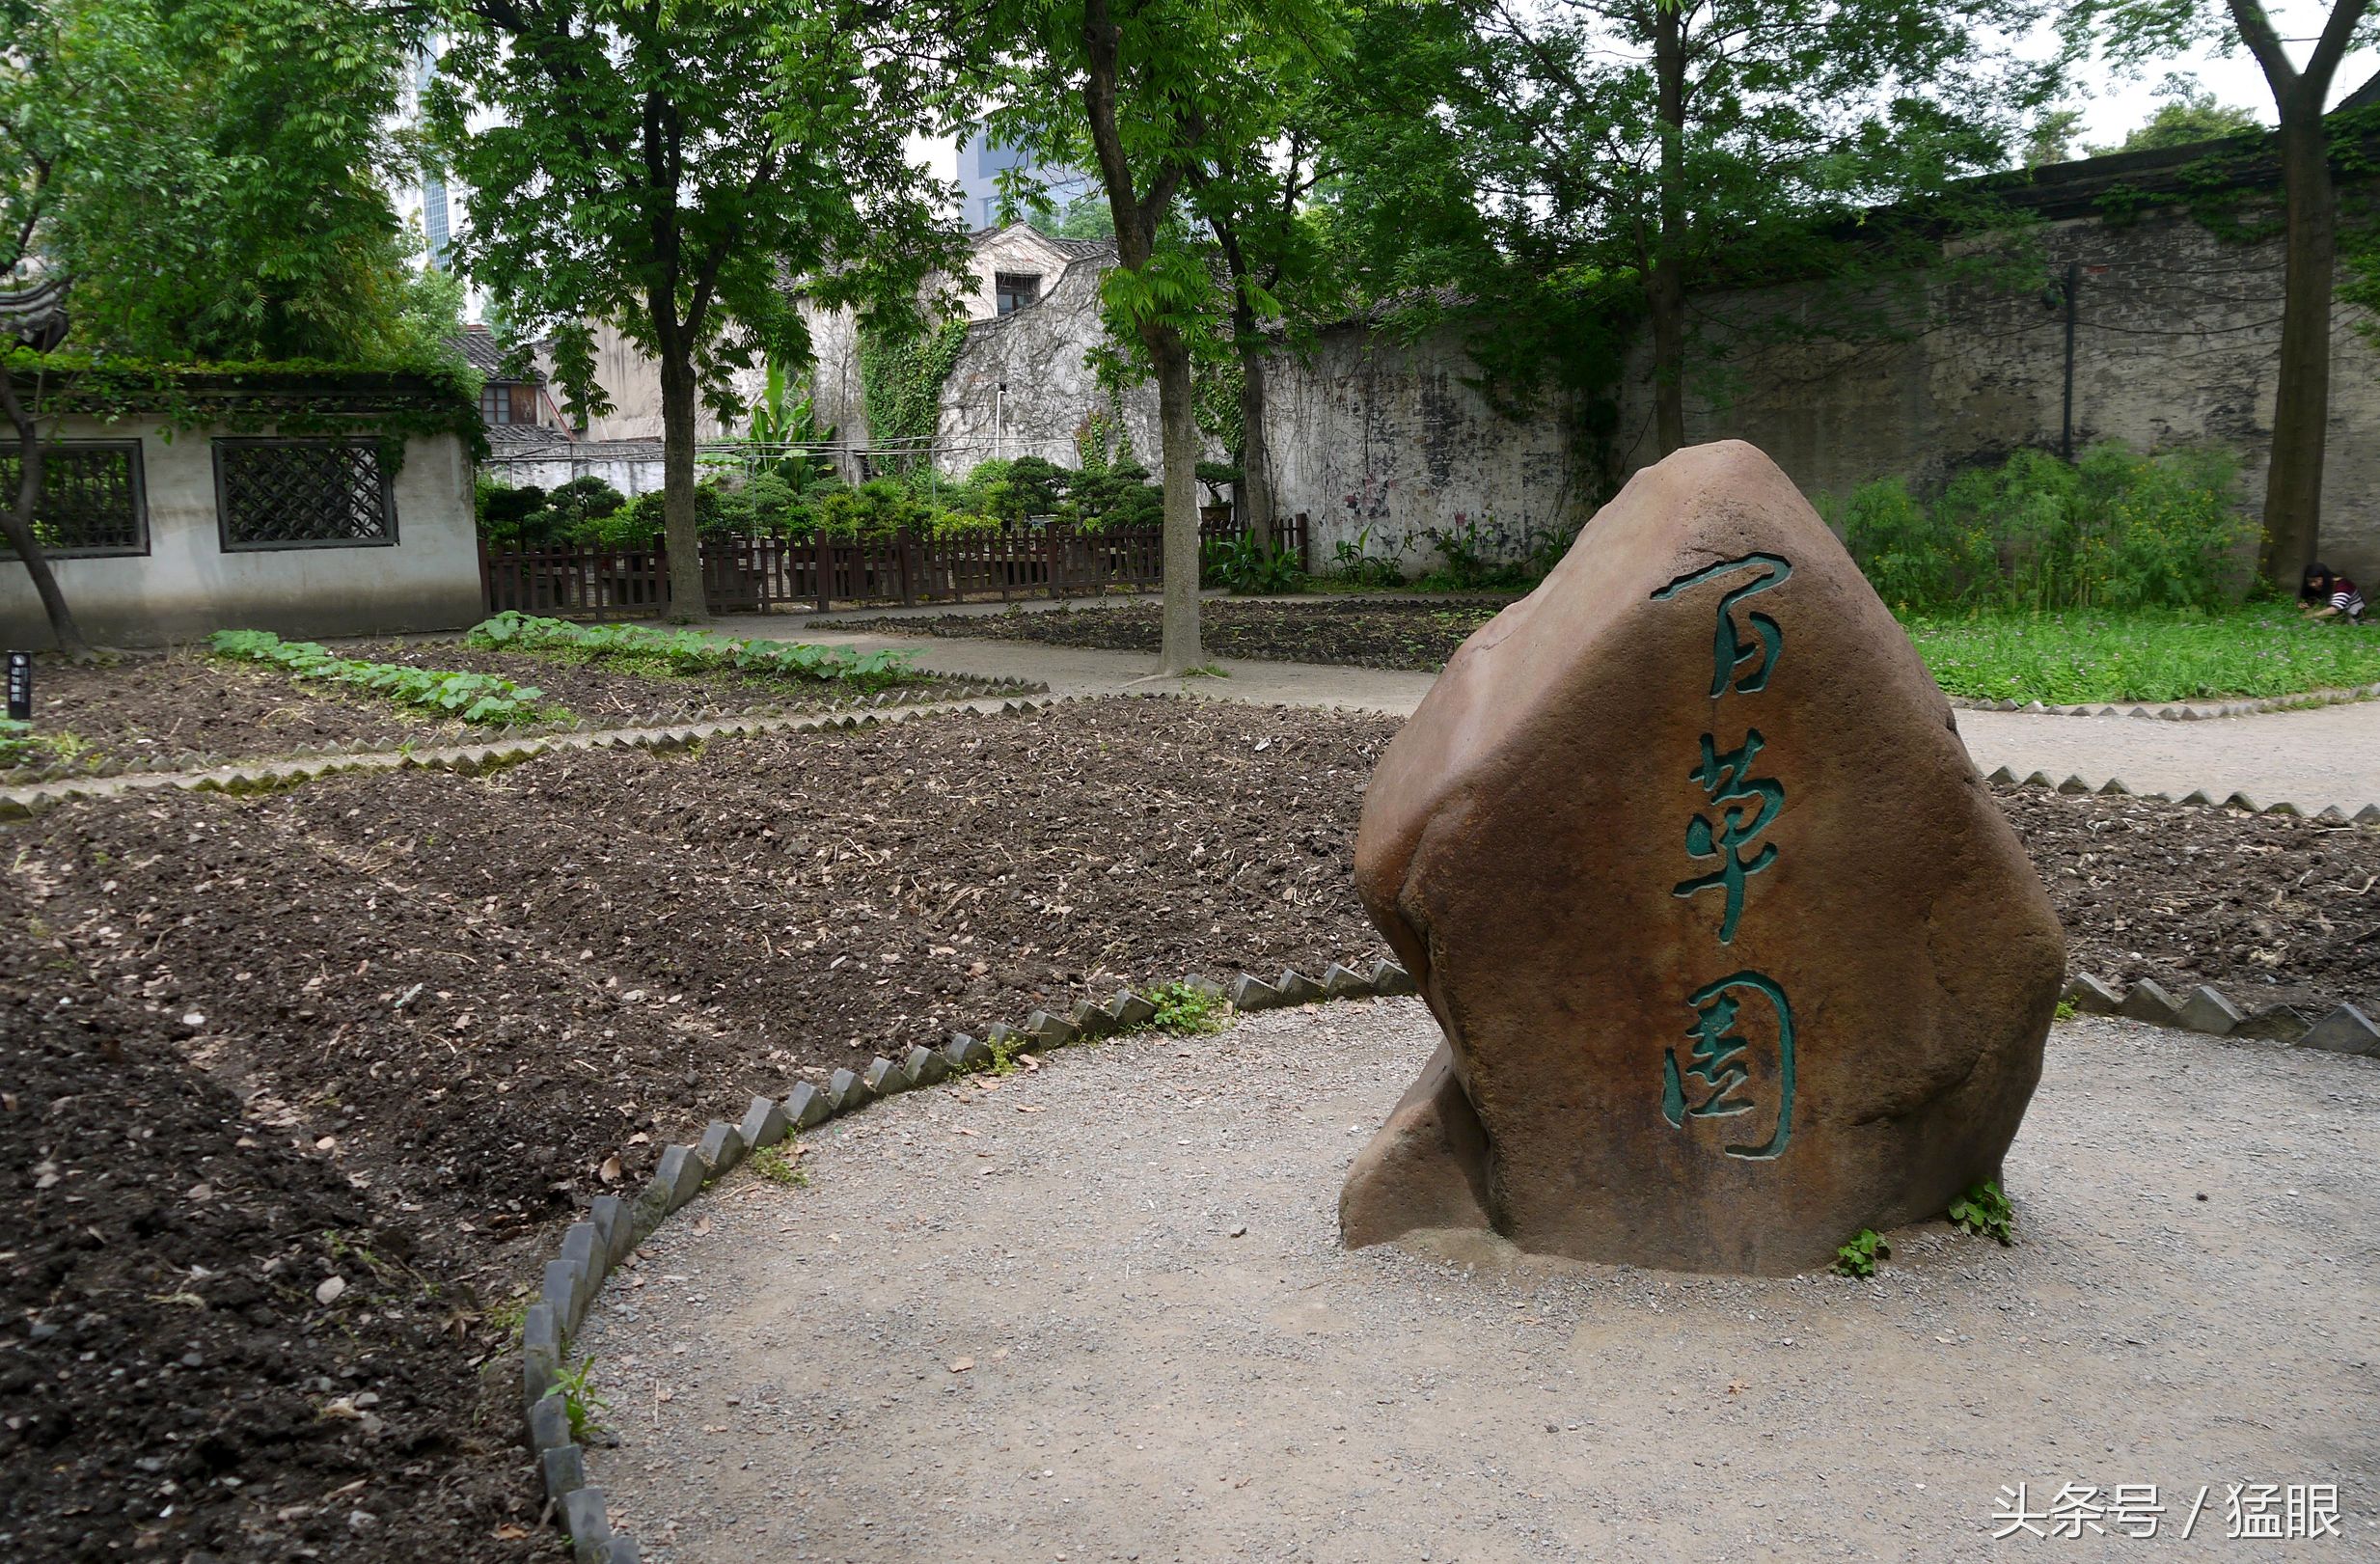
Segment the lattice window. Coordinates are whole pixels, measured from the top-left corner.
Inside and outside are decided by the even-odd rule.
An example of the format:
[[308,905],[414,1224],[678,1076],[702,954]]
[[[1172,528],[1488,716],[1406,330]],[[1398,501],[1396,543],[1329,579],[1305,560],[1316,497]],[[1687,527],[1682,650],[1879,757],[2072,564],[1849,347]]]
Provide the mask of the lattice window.
[[[41,485],[33,522],[36,537],[46,557],[142,555],[150,550],[140,442],[70,442],[44,447],[41,464]],[[14,448],[0,450],[0,504],[14,504],[23,463]],[[0,539],[0,558],[15,558],[4,539]]]
[[324,546],[388,545],[397,542],[394,500],[373,441],[218,439],[214,443],[220,525],[225,550]]

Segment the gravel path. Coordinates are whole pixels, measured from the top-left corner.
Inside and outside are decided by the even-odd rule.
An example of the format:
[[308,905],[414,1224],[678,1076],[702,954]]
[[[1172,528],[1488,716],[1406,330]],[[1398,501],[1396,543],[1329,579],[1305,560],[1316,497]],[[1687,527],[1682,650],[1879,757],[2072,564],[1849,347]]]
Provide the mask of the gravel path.
[[[2087,1020],[2059,1027],[2042,1088],[2008,1166],[2021,1243],[2008,1251],[1934,1225],[1897,1234],[1897,1257],[1875,1280],[1708,1278],[1533,1260],[1480,1238],[1345,1253],[1334,1239],[1339,1178],[1435,1040],[1428,1013],[1409,1000],[1260,1014],[1217,1038],[1138,1037],[1060,1053],[1033,1073],[907,1095],[807,1138],[803,1188],[738,1174],[667,1227],[607,1293],[586,1335],[620,1445],[593,1453],[589,1473],[653,1560],[1324,1560],[1989,1558],[2027,1545],[2061,1558],[2380,1556],[2380,1063]],[[2023,1481],[2035,1512],[2064,1484],[2157,1484],[2168,1510],[2159,1537],[1991,1541],[2000,1487]],[[2337,1483],[2341,1534],[2312,1545],[2225,1540],[2230,1484]],[[2202,1484],[2212,1488],[2191,1541],[2175,1539]]]
[[[2380,800],[2380,701],[2188,723],[1961,710],[1958,727],[1979,769],[1987,773],[2005,763],[2023,776],[2041,769],[2059,780],[2077,773],[2093,786],[2120,776],[2137,792],[2165,791],[2177,798],[2202,787],[2218,800],[2243,790],[2261,803],[2293,802],[2311,814],[2335,804],[2348,812]],[[864,635],[787,621],[756,626],[752,634],[866,647],[899,646],[916,649],[920,668],[1044,680],[1055,695],[1092,695],[1159,688],[1217,699],[1409,714],[1436,680],[1430,673],[1322,665],[1220,660],[1216,664],[1227,676],[1158,680],[1146,654],[1045,645],[1033,643]]]

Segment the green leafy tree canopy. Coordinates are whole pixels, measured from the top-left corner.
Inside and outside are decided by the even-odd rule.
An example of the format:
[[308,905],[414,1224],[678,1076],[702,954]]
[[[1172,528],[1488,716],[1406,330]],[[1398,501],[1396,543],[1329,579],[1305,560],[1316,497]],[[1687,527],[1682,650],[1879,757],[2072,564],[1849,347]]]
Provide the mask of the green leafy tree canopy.
[[584,414],[610,410],[594,370],[595,328],[608,323],[655,363],[661,384],[670,583],[680,615],[700,614],[693,444],[698,398],[731,421],[742,413],[736,379],[769,362],[800,367],[811,357],[801,300],[858,308],[869,325],[916,327],[923,278],[957,256],[962,238],[937,212],[946,192],[905,156],[906,134],[939,126],[930,19],[923,12],[875,0],[684,0],[667,7],[604,0],[459,0],[464,13],[430,96],[441,148],[467,193],[468,226],[456,246],[466,268],[495,295],[517,335],[547,337],[564,395]]

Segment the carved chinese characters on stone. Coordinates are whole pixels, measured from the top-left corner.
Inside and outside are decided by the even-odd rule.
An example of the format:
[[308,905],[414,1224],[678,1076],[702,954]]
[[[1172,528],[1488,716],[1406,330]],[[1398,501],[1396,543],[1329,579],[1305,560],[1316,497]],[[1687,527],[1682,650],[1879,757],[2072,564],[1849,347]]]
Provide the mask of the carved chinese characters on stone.
[[1685,827],[1687,854],[1699,859],[1718,858],[1717,869],[1678,883],[1673,893],[1683,898],[1710,889],[1724,892],[1718,934],[1720,944],[1732,944],[1741,913],[1747,877],[1774,864],[1777,848],[1765,842],[1747,855],[1747,851],[1784,807],[1785,787],[1773,778],[1755,778],[1748,775],[1764,742],[1757,729],[1748,730],[1742,747],[1721,755],[1710,733],[1701,736],[1702,763],[1689,774],[1704,787],[1718,809],[1718,820],[1698,812]]
[[1438,1020],[1446,1041],[1351,1170],[1340,1200],[1343,1236],[1358,1245],[1423,1228],[1488,1226],[1525,1249],[1663,1268],[1774,1273],[1822,1265],[1847,1234],[1937,1215],[1957,1192],[1996,1171],[2032,1091],[2064,969],[2063,941],[2032,865],[1971,767],[1944,702],[1901,629],[1789,480],[1752,447],[1731,443],[1686,450],[1633,477],[1541,587],[1467,641],[1377,764],[1355,850],[1357,892]]
[[[1749,1088],[1750,1071],[1742,1061],[1749,1044],[1733,1029],[1745,996],[1766,1001],[1777,1031],[1773,1133],[1764,1143],[1726,1145],[1727,1155],[1758,1160],[1773,1159],[1783,1152],[1791,1130],[1795,1064],[1792,1008],[1777,982],[1758,973],[1740,972],[1699,988],[1686,1000],[1694,1014],[1689,1062],[1682,1074],[1674,1048],[1664,1052],[1663,1115],[1673,1127],[1682,1127],[1687,1117],[1727,1117],[1753,1112],[1760,1107]],[[1689,1104],[1684,1084],[1695,1080],[1702,1100]]]
[[[1731,1116],[1755,1111],[1745,1038],[1731,1031],[1738,1002],[1731,991],[1744,988],[1764,997],[1775,1013],[1776,1062],[1766,1077],[1773,1097],[1774,1134],[1764,1143],[1725,1145],[1729,1156],[1767,1161],[1782,1155],[1791,1136],[1793,1061],[1791,1004],[1774,979],[1760,973],[1744,972],[1698,989],[1685,1002],[1695,1011],[1693,1060],[1686,1071],[1710,1090],[1701,1103],[1688,1107],[1674,1051],[1664,1052],[1663,1114],[1673,1128],[1682,1128],[1687,1117]],[[1719,946],[1735,944],[1749,876],[1770,868],[1779,855],[1775,843],[1753,844],[1783,809],[1787,792],[1780,780],[1751,775],[1765,741],[1757,728],[1747,728],[1740,746],[1722,754],[1712,733],[1700,735],[1700,763],[1690,774],[1709,796],[1717,815],[1696,813],[1685,828],[1686,851],[1696,859],[1718,859],[1716,869],[1677,883],[1672,894],[1684,898],[1716,889],[1724,898],[1716,935]],[[1733,617],[1737,603],[1788,581],[1792,567],[1782,556],[1763,553],[1718,562],[1681,576],[1650,594],[1655,601],[1672,600],[1691,587],[1753,572],[1719,599],[1710,701],[1750,698],[1764,690],[1784,652],[1784,632],[1772,616],[1752,610],[1746,615],[1755,639],[1745,642]]]
[[1712,564],[1680,576],[1652,594],[1655,600],[1666,599],[1705,582],[1750,571],[1753,578],[1728,591],[1718,603],[1715,663],[1710,694],[1714,700],[1726,692],[1731,675],[1748,659],[1755,665],[1737,681],[1737,690],[1753,694],[1764,688],[1783,646],[1783,632],[1774,617],[1753,610],[1746,616],[1757,640],[1751,643],[1742,642],[1732,612],[1741,600],[1782,585],[1791,575],[1792,565],[1780,556],[1757,553]]

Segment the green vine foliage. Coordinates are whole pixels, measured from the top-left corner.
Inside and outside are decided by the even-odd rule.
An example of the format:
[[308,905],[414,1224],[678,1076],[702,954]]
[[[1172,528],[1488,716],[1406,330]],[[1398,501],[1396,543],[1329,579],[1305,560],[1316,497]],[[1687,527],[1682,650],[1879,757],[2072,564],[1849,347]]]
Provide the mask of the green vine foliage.
[[1193,410],[1198,428],[1217,441],[1224,450],[1238,454],[1244,448],[1243,408],[1241,398],[1245,381],[1245,369],[1235,356],[1199,364],[1193,383]]
[[922,448],[938,434],[941,393],[966,344],[967,324],[950,320],[926,337],[896,336],[862,328],[858,356],[870,444],[883,448],[912,441]]
[[38,420],[72,415],[112,423],[134,417],[160,418],[171,435],[206,429],[302,437],[368,433],[378,436],[384,468],[393,474],[401,464],[407,439],[443,434],[460,435],[476,460],[490,451],[478,403],[481,376],[459,362],[429,360],[400,371],[309,360],[248,363],[163,365],[118,357],[63,352],[43,355],[14,347],[0,354],[0,362]]
[[[2285,215],[2277,154],[2277,132],[2256,127],[2211,142],[2205,153],[2171,171],[2172,189],[2150,191],[2121,182],[2108,187],[2093,204],[2112,225],[2129,223],[2153,210],[2180,206],[2204,229],[2229,243],[2251,244],[2275,238],[2284,232]],[[2340,250],[2351,260],[2373,243],[2371,204],[2364,188],[2380,170],[2380,107],[2334,113],[2327,122],[2331,164],[2340,205]]]

